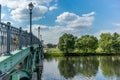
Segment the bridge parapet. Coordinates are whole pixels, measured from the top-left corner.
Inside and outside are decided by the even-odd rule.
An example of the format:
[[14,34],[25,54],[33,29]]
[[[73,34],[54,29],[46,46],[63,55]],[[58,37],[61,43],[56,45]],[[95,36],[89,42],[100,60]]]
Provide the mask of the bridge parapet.
[[[7,56],[1,56],[0,59],[0,80],[21,80],[17,78],[14,78],[18,76],[17,75],[22,75],[20,72],[21,71],[25,71],[29,74],[32,72],[36,71],[35,68],[36,70],[36,65],[38,64],[40,60],[42,60],[43,55],[42,48],[39,46],[41,45],[35,44],[31,47],[33,47],[33,51],[30,50],[31,46],[25,47],[24,46],[21,50],[17,50],[10,53],[13,55]],[[20,69],[20,65],[19,67],[15,67],[20,64],[21,63],[22,63],[22,67]],[[10,76],[12,76],[12,79],[10,79]],[[29,75],[29,79],[30,77],[32,75]],[[23,78],[25,76],[24,74]],[[23,76],[19,77],[22,78],[22,77]],[[18,71],[19,71],[19,72],[15,72]],[[16,75],[14,75],[15,73]]]
[[[10,55],[10,52],[18,49],[22,49],[21,48],[29,45],[30,47],[30,33],[29,33],[26,31],[22,30],[21,26],[20,28],[18,28],[11,26],[10,22],[7,22],[7,24],[0,22],[0,56],[3,55]],[[40,42],[38,38],[36,36],[32,35],[32,43],[35,44],[40,44]]]

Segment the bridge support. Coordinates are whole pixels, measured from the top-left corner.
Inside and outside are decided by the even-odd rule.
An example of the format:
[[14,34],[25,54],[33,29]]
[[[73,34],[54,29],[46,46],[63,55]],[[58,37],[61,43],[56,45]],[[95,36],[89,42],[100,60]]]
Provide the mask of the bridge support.
[[[30,50],[30,54],[27,56],[26,57],[17,67],[14,71],[13,69],[13,72],[11,74],[11,79],[9,80],[32,80],[33,78],[31,77],[35,76],[34,77],[36,76],[38,77],[35,77],[40,79],[41,73],[40,72],[42,71],[43,64],[42,63],[43,59],[42,61],[42,52],[41,54],[42,50],[40,47],[36,47],[35,49],[35,47],[31,47]],[[40,73],[39,74],[35,75],[36,73]]]

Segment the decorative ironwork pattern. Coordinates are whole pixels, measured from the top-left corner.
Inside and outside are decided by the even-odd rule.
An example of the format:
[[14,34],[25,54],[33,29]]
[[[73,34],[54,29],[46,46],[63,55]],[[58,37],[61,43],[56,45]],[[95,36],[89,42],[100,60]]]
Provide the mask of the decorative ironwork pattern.
[[[9,22],[6,24],[1,22],[0,25],[0,55],[9,54],[10,54],[10,52],[15,50],[18,49],[22,49],[22,47],[28,47],[26,46],[30,45],[30,33],[26,32],[28,31],[23,31],[22,28],[19,29],[15,27],[11,26]],[[40,42],[38,38],[36,36],[32,35],[32,43],[35,44],[40,44]]]

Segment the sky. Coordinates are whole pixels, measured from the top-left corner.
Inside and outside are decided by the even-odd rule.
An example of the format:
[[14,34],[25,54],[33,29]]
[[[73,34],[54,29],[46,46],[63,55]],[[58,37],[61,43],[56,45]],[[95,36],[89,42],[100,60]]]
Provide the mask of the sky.
[[41,30],[40,30],[42,37],[43,41],[44,39],[44,44],[50,43],[57,44],[60,36],[61,36],[65,33],[69,33],[74,35],[75,36],[80,37],[80,36],[88,34],[93,35],[99,38],[99,35],[102,33],[107,33],[105,32],[113,33],[115,32],[120,33],[120,0],[0,0],[0,4],[2,5],[1,14],[1,21],[5,23],[10,22],[11,22],[11,25],[17,27],[17,28],[22,27],[23,30],[28,30],[29,33],[29,11],[28,4],[32,2],[34,6],[33,10],[32,11],[32,30],[33,34],[37,36],[38,34],[38,28],[39,26]]

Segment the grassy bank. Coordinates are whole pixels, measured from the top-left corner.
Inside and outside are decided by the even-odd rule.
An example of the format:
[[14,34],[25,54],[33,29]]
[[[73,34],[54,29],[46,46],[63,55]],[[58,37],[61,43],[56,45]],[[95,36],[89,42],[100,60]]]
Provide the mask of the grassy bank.
[[63,53],[63,52],[56,48],[51,48],[47,49],[47,50],[45,54],[45,57],[56,57],[69,56],[111,56],[120,55],[120,53],[70,53],[66,54],[68,53]]
[[64,53],[58,49],[54,48],[50,48],[49,50],[48,48],[45,54],[46,57],[55,57],[64,56]]

